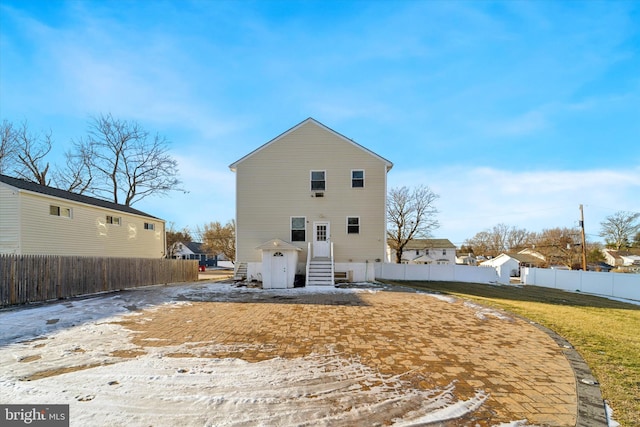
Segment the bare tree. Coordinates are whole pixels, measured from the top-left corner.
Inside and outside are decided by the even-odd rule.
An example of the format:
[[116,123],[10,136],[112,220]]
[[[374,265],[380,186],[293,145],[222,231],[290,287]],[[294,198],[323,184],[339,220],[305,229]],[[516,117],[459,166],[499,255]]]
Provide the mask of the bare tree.
[[605,238],[607,245],[617,250],[627,248],[632,245],[632,240],[640,230],[640,212],[631,212],[619,211],[614,214],[605,218],[605,221],[600,223],[601,227],[600,236]]
[[39,133],[32,133],[29,129],[27,121],[23,121],[19,127],[14,127],[13,124],[5,120],[2,125],[1,131],[2,145],[0,148],[0,172],[5,173],[11,173],[16,177],[35,182],[44,185],[49,185],[50,180],[47,176],[50,165],[44,159],[51,150],[52,144],[51,135],[51,131],[43,134]]
[[6,174],[15,164],[16,155],[18,146],[17,145],[16,133],[12,123],[4,119],[0,127],[0,174]]
[[529,244],[531,237],[531,233],[524,229],[520,229],[504,224],[496,224],[492,229],[488,229],[478,233],[472,238],[465,241],[466,245],[472,248],[474,253],[481,255],[494,257],[504,252],[522,249]]
[[506,241],[507,246],[510,251],[515,251],[523,249],[530,246],[532,233],[531,233],[525,229],[519,229],[515,227],[511,227],[508,232],[507,236]]
[[94,182],[92,165],[92,145],[74,142],[74,150],[65,152],[66,163],[63,168],[57,168],[54,172],[53,179],[57,187],[72,192],[80,194],[92,192]]
[[571,269],[577,269],[581,268],[581,257],[582,251],[581,244],[580,229],[576,228],[554,228],[552,229],[546,229],[532,238],[535,250],[543,255],[549,265],[561,265]]
[[[87,159],[90,172],[91,182],[86,191],[93,194],[128,206],[150,195],[165,195],[172,190],[179,190],[177,162],[168,152],[169,141],[157,134],[152,136],[137,122],[117,119],[110,114],[93,118],[87,138],[76,143],[76,158],[80,165]],[[72,175],[67,181],[74,182]]]
[[411,190],[406,186],[389,190],[387,202],[387,241],[390,248],[396,252],[396,262],[400,264],[404,248],[411,239],[429,237],[432,231],[440,226],[435,216],[438,212],[434,205],[439,196],[432,191],[428,186],[422,185]]
[[231,220],[226,225],[222,226],[220,222],[210,222],[209,224],[205,224],[202,228],[198,228],[197,232],[201,237],[203,248],[207,253],[222,254],[229,260],[233,262],[235,261],[236,248],[235,247],[235,221]]

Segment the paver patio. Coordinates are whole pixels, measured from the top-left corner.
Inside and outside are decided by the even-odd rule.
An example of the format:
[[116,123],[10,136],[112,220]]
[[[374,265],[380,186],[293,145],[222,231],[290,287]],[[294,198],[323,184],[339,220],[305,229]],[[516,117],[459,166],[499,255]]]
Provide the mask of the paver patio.
[[473,413],[473,421],[482,426],[525,419],[532,425],[573,426],[576,422],[577,407],[576,384],[573,371],[561,348],[547,335],[526,321],[464,301],[405,292],[365,292],[354,294],[301,293],[285,296],[266,293],[240,296],[237,302],[215,302],[216,295],[200,295],[186,296],[193,304],[146,314],[144,320],[132,318],[121,323],[136,333],[133,343],[141,347],[173,345],[186,342],[226,344],[224,351],[209,353],[198,352],[196,343],[193,352],[173,355],[221,358],[237,358],[254,362],[280,357],[290,359],[325,353],[330,349],[388,375],[401,375],[414,386],[427,390],[455,383],[455,395],[460,399],[470,399],[479,389],[490,395],[481,409]]
[[[114,351],[108,356],[120,360],[132,359],[162,347],[169,358],[236,358],[253,363],[281,358],[291,360],[329,354],[356,361],[385,377],[400,376],[406,385],[419,390],[449,389],[457,400],[468,400],[481,395],[484,403],[461,417],[451,417],[446,426],[492,426],[526,419],[528,425],[575,426],[577,414],[576,378],[562,348],[544,332],[526,321],[506,313],[447,296],[405,292],[369,291],[333,293],[305,290],[269,291],[257,290],[228,292],[228,285],[208,285],[186,287],[174,299],[183,302],[119,317],[111,323],[132,332],[121,350]],[[385,418],[384,414],[376,416],[376,425],[392,424],[395,415],[391,413]],[[363,390],[374,385],[362,383],[358,386]],[[33,347],[45,347],[46,341]]]

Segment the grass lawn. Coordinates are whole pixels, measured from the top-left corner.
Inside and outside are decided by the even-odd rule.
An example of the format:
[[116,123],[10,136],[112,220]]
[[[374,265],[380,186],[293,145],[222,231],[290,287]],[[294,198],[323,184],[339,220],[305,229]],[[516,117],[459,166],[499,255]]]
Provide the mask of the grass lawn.
[[599,382],[604,399],[608,401],[614,412],[614,419],[624,426],[640,426],[640,305],[634,305],[593,296],[534,286],[499,286],[452,282],[417,282],[385,281],[386,283],[406,286],[449,294],[477,301],[489,306],[499,307],[527,318],[553,330],[568,340],[583,357]]

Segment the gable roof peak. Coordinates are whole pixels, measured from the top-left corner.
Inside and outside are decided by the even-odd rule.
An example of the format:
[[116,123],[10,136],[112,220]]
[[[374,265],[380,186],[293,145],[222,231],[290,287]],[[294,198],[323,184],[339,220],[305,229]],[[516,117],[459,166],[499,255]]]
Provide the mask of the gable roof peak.
[[369,154],[377,158],[386,164],[387,172],[393,167],[393,163],[363,146],[353,140],[334,130],[312,117],[307,118],[296,125],[252,151],[238,160],[228,166],[230,169],[235,172],[238,165],[246,159],[261,151],[270,145],[274,143],[303,126],[310,123],[315,125],[333,134]]

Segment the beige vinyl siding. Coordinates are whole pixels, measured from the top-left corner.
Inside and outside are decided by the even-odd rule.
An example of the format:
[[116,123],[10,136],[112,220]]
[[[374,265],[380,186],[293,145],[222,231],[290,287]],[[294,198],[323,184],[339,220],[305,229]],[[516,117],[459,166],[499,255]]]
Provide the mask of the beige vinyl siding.
[[[159,258],[164,257],[164,222],[156,219],[134,215],[115,210],[110,210],[71,201],[33,193],[21,192],[21,253],[26,254],[76,255],[89,256]],[[71,218],[60,216],[50,215],[50,205],[55,205],[64,208],[71,208],[72,212]],[[107,215],[121,217],[121,225],[106,224]],[[154,223],[155,230],[144,230],[144,222]]]
[[[237,248],[238,260],[242,262],[260,262],[261,253],[255,247],[273,238],[290,241],[290,220],[292,216],[307,217],[306,242],[313,240],[313,223],[317,221],[330,221],[331,240],[334,244],[336,262],[360,262],[384,259],[385,245],[385,208],[387,164],[381,159],[335,134],[311,122],[307,122],[298,128],[252,154],[236,164],[237,182]],[[313,169],[326,171],[326,189],[322,198],[314,197],[315,191],[310,191],[310,173]],[[346,219],[349,215],[360,217],[360,235],[346,234]],[[351,188],[351,170],[365,170],[365,188]],[[292,242],[304,250],[300,259],[306,258],[307,243],[303,242]]]
[[20,254],[19,235],[20,226],[19,203],[19,195],[17,190],[0,183],[0,214],[0,254]]

